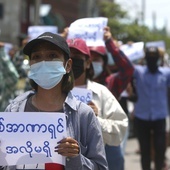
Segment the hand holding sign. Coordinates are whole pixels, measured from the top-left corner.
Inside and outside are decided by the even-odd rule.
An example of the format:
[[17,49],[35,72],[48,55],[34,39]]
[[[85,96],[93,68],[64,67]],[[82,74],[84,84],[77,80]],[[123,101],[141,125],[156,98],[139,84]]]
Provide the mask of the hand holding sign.
[[98,109],[96,105],[95,106],[94,102],[90,101],[92,102],[89,102],[88,104],[93,110],[96,116],[98,116]]
[[79,145],[78,143],[75,139],[68,137],[64,139],[62,139],[59,143],[58,141],[59,145],[56,147],[55,148],[55,152],[59,152],[57,153],[60,154],[63,156],[70,157],[74,157],[78,155],[79,153]]

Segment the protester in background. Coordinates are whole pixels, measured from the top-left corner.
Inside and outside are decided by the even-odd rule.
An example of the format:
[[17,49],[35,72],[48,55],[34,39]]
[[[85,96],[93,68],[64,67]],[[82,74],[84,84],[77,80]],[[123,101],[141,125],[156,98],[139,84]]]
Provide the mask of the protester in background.
[[18,80],[19,77],[15,67],[14,66],[7,54],[5,53],[4,48],[4,43],[2,42],[0,42],[0,111],[4,111],[4,110],[12,99],[16,97],[15,95],[16,87]]
[[[90,51],[92,56],[92,60],[96,66],[103,65],[102,66],[100,75],[98,72],[98,75],[95,75],[94,80],[95,81],[102,84],[107,86],[114,96],[118,99],[121,93],[127,86],[129,82],[130,82],[133,75],[133,71],[134,71],[133,65],[130,61],[120,49],[119,48],[117,43],[116,45],[116,41],[113,38],[109,27],[105,27],[104,30],[104,42],[105,40],[106,50],[104,47],[90,47]],[[106,49],[111,54],[115,63],[116,72],[114,73],[112,73],[109,69],[107,61],[107,54]],[[98,59],[98,65],[95,64],[94,61],[96,62]],[[97,67],[94,67],[94,71],[95,71]]]
[[24,80],[27,76],[27,71],[28,70],[24,69],[24,63],[23,63],[25,58],[27,57],[23,54],[23,48],[26,44],[27,42],[28,44],[28,38],[25,38],[22,42],[21,46],[18,50],[12,49],[11,48],[10,54],[12,55],[11,58],[11,59],[13,63],[17,69],[19,76],[20,79],[24,78]]
[[146,48],[145,53],[146,66],[136,65],[135,68],[134,76],[136,83],[136,90],[138,99],[134,106],[134,112],[135,120],[134,118],[135,127],[137,131],[137,137],[139,142],[141,155],[141,165],[143,170],[151,170],[151,152],[150,154],[151,148],[151,136],[153,135],[154,150],[155,156],[154,160],[155,164],[155,170],[162,170],[164,166],[165,153],[166,149],[166,118],[168,114],[168,100],[167,98],[168,88],[170,85],[170,68],[164,67],[159,66],[160,54],[158,48],[154,47]]
[[[55,153],[66,157],[66,167],[53,163],[45,164],[45,170],[59,170],[63,169],[68,170],[106,170],[108,169],[107,164],[101,130],[100,126],[93,110],[87,105],[77,100],[73,96],[70,91],[73,87],[74,83],[74,78],[72,72],[72,61],[70,58],[70,53],[69,48],[65,40],[60,36],[56,34],[46,32],[28,43],[23,50],[24,54],[29,56],[30,62],[30,71],[28,76],[33,89],[33,91],[29,91],[19,96],[11,102],[5,111],[8,112],[57,112],[63,112],[66,116],[67,129],[68,137],[61,140],[55,148]],[[40,163],[35,165],[30,165],[16,166],[9,168],[12,170],[24,169],[37,169],[37,167],[41,167]]]
[[[70,48],[71,53],[71,57],[73,61],[73,71],[75,79],[75,86],[81,88],[86,88],[90,90],[92,90],[92,96],[93,96],[92,100],[89,104],[93,109],[100,123],[102,129],[104,141],[107,151],[107,146],[119,146],[124,137],[127,129],[128,124],[128,120],[126,115],[120,105],[116,99],[108,89],[103,85],[93,81],[94,73],[93,67],[91,61],[91,57],[89,49],[86,44],[84,40],[80,39],[68,39],[67,41]],[[115,154],[110,154],[110,152],[112,153],[113,148],[110,148],[110,149],[106,154],[109,167],[110,170],[114,170],[124,169],[124,164],[119,162],[120,157],[119,156],[116,152],[113,152]],[[112,160],[117,160],[117,162],[116,162]]]
[[[94,81],[100,83],[108,87],[108,88],[117,99],[119,101],[120,94],[121,94],[124,89],[126,89],[127,86],[131,79],[132,78],[134,69],[132,64],[128,58],[125,55],[119,48],[117,43],[116,42],[113,38],[109,27],[105,27],[104,30],[104,38],[106,47],[104,46],[97,46],[89,47],[91,54],[92,58],[92,62],[94,70],[93,82]],[[111,170],[123,170],[124,168],[124,156],[120,145],[118,146],[112,146],[106,145],[106,154],[108,162],[109,165]],[[112,56],[115,63],[116,72],[112,73],[108,65],[107,51],[110,52],[111,56]]]

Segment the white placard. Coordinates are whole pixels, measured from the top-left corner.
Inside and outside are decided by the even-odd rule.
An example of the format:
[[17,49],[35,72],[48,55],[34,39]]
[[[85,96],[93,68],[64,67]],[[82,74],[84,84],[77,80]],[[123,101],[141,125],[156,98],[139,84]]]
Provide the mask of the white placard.
[[108,18],[102,17],[97,17],[95,18],[85,18],[79,19],[72,23],[69,28],[69,32],[67,38],[67,39],[74,38],[80,38],[85,40],[88,47],[89,46],[105,46],[103,38],[104,32],[104,27],[107,26],[108,20]]
[[145,46],[148,47],[155,47],[162,48],[164,51],[166,49],[165,44],[165,42],[163,41],[153,41],[151,42],[146,42]]
[[28,29],[28,34],[29,40],[31,40],[38,37],[40,35],[44,33],[45,32],[47,32],[56,33],[54,34],[58,33],[58,27],[56,26],[29,26]]
[[120,46],[120,48],[131,61],[134,61],[140,59],[144,57],[144,42],[136,42],[138,43],[129,44],[131,45],[127,44],[124,44]]
[[74,87],[71,92],[72,92],[72,93],[76,98],[76,99],[81,101],[87,104],[91,101],[92,101],[92,96],[93,98],[92,94],[92,91],[88,89],[84,88]]
[[0,155],[0,165],[19,165],[26,164],[49,163],[57,163],[65,165],[65,157],[61,156],[56,152],[54,152],[54,148],[57,146],[57,142],[66,137],[66,119],[64,113],[54,113],[48,112],[50,113],[42,112],[15,112],[17,113],[9,112],[0,112],[0,139],[1,143],[0,148],[1,146]]

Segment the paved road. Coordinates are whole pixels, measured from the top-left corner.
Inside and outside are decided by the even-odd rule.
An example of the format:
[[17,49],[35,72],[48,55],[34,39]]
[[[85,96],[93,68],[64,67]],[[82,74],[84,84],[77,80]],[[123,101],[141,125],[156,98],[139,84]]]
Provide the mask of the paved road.
[[[140,163],[140,155],[139,155],[134,152],[138,149],[138,145],[137,140],[136,138],[130,138],[132,139],[128,139],[127,145],[126,147],[125,162],[125,170],[141,170]],[[166,153],[168,159],[168,163],[170,166],[170,148],[169,146]]]

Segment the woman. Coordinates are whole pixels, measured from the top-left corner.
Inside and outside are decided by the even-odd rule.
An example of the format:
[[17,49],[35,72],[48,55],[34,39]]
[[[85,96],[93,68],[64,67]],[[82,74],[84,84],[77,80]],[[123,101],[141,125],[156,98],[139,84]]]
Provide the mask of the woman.
[[[61,36],[54,34],[46,32],[41,35],[35,39],[31,41],[25,46],[23,50],[24,54],[28,55],[30,59],[30,71],[28,77],[30,78],[30,82],[32,86],[35,90],[27,92],[20,96],[19,96],[7,107],[6,112],[63,112],[66,116],[67,129],[67,133],[68,137],[61,140],[54,150],[59,154],[66,157],[66,165],[65,167],[54,164],[45,164],[45,170],[50,170],[57,169],[55,170],[65,169],[74,170],[78,169],[87,170],[103,170],[107,169],[107,162],[105,156],[104,146],[101,131],[100,126],[92,109],[88,106],[78,101],[74,98],[70,92],[74,85],[72,73],[71,69],[72,67],[72,60],[69,58],[70,54],[69,48],[66,41]],[[19,168],[15,166],[13,167],[8,167],[9,169],[14,170]],[[21,169],[31,169],[29,166],[25,168],[25,164]],[[36,167],[32,169],[36,169],[37,165]]]

